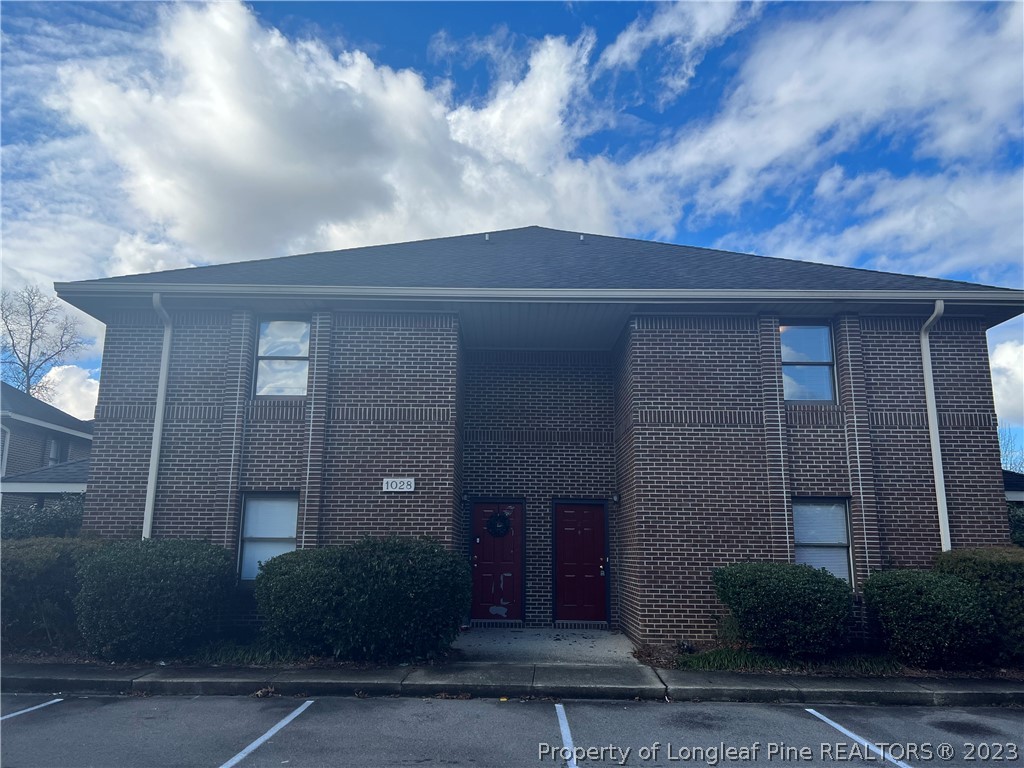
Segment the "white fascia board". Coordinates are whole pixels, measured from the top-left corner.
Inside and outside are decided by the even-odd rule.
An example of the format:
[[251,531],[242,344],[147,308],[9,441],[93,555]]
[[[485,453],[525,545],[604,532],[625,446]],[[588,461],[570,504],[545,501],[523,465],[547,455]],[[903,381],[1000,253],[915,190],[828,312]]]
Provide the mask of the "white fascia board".
[[1007,501],[1019,501],[1024,502],[1024,491],[1006,491],[1005,494]]
[[92,441],[92,434],[75,430],[59,425],[7,411],[1,411],[0,416],[14,420],[39,426],[50,430],[60,432]]
[[30,494],[86,493],[87,483],[54,483],[1,481],[0,486],[5,493]]
[[59,283],[54,286],[62,297],[84,297],[90,295],[147,295],[156,292],[166,295],[204,295],[295,296],[344,298],[419,299],[479,301],[524,301],[569,302],[585,301],[645,303],[650,302],[726,300],[743,301],[790,300],[812,300],[909,301],[932,302],[936,299],[985,303],[1020,303],[1024,308],[1024,290],[1009,289],[981,290],[798,290],[786,289],[764,290],[738,289],[565,289],[327,286],[168,284],[112,284]]

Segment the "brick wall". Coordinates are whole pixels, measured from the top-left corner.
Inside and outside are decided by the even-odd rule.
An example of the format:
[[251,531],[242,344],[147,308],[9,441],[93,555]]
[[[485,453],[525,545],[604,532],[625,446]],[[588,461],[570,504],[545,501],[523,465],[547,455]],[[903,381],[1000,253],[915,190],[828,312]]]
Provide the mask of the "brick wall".
[[[940,546],[938,520],[927,422],[919,332],[925,318],[866,318],[862,321],[865,358],[871,362],[864,367],[870,416],[870,440],[873,461],[882,567],[929,567]],[[999,449],[984,328],[980,322],[962,319],[945,319],[931,331],[932,360],[952,543],[954,547],[1000,544],[1008,541],[1008,528],[999,462]]]
[[[465,414],[463,474],[464,491],[471,497],[525,501],[526,523],[525,581],[525,622],[529,627],[550,624],[553,616],[552,587],[552,500],[605,500],[615,492],[614,397],[612,358],[603,353],[569,352],[468,351],[465,357]],[[610,530],[613,571],[615,567],[615,525]]]
[[[457,374],[459,351],[459,323],[454,315],[413,314],[386,316],[351,313],[336,315],[330,364],[329,402],[324,467],[324,502],[320,539],[323,544],[348,543],[368,534],[398,533],[432,536],[453,547],[460,547],[461,527],[456,476]],[[386,493],[381,490],[383,477],[415,477],[415,493]]]
[[712,637],[719,608],[709,578],[714,567],[733,560],[770,558],[774,541],[769,503],[759,326],[756,318],[680,317],[637,317],[621,345],[620,384],[630,387],[630,395],[620,392],[619,485],[625,489],[620,526],[622,541],[622,626],[634,640],[656,643]]
[[[784,403],[776,317],[634,316],[610,353],[462,349],[457,314],[312,312],[308,397],[252,400],[250,394],[258,315],[248,309],[176,313],[154,535],[204,537],[236,549],[243,494],[284,491],[299,497],[299,547],[342,544],[368,534],[428,534],[467,552],[468,508],[463,498],[503,498],[526,501],[526,622],[540,626],[552,620],[551,504],[554,499],[621,500],[609,506],[611,619],[637,641],[711,640],[722,611],[710,586],[713,567],[742,559],[793,559],[792,501],[801,498],[841,498],[849,504],[855,585],[879,568],[928,565],[939,548],[918,333],[924,318],[832,317],[837,397],[833,404]],[[162,327],[151,312],[125,313],[108,327],[84,527],[108,537],[141,536]],[[942,321],[931,335],[954,547],[1006,542],[1007,534],[984,333],[980,322]],[[415,494],[383,493],[380,482],[387,476],[417,478]]]
[[[457,319],[450,315],[379,315],[363,313],[312,314],[308,395],[304,398],[250,398],[258,318],[252,311],[239,311],[175,313],[170,373],[154,518],[154,536],[207,538],[237,550],[243,496],[247,493],[288,492],[299,496],[298,547],[347,543],[369,534],[399,533],[432,535],[451,545],[463,534],[457,519],[459,491],[455,480],[456,438],[456,362],[459,348]],[[97,441],[87,505],[87,528],[109,537],[141,536],[162,328],[154,318],[141,312],[109,327],[96,425]],[[415,494],[384,494],[380,487],[384,476],[416,476]]]

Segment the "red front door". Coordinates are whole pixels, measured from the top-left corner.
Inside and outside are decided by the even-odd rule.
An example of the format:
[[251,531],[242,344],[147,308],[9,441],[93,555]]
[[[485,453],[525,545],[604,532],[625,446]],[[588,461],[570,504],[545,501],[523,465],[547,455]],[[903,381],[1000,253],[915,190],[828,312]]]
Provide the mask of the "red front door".
[[582,504],[556,503],[554,507],[555,542],[555,619],[563,621],[607,621],[607,561],[604,506],[599,504]]
[[499,620],[522,620],[524,515],[522,503],[474,503],[472,511],[472,537],[473,599],[471,615],[472,619]]

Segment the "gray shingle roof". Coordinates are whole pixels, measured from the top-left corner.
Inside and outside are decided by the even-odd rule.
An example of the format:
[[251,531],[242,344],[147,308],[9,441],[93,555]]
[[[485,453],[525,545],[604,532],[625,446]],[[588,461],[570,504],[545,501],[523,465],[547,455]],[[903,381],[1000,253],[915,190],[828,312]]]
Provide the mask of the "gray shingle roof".
[[951,290],[984,291],[1001,290],[971,283],[889,273],[640,240],[576,233],[534,226],[495,232],[342,250],[87,281],[68,286],[103,285],[174,285],[349,286],[354,287],[524,289],[730,289],[847,290]]
[[38,484],[42,483],[55,484],[82,484],[87,483],[90,465],[90,460],[86,458],[79,460],[57,464],[47,467],[15,475],[9,475],[2,480],[4,485],[15,483]]
[[0,409],[58,426],[89,434],[92,434],[92,423],[80,420],[43,401],[39,400],[4,382],[0,382]]

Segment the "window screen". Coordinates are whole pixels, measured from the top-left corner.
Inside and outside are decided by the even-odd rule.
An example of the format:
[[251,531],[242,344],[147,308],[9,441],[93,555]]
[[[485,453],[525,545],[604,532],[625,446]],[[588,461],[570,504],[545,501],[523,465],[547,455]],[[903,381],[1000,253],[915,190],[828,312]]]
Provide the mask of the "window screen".
[[297,497],[291,496],[246,497],[243,519],[240,566],[241,579],[246,580],[254,579],[258,572],[259,564],[276,556],[295,549],[298,502]]
[[850,582],[851,578],[848,516],[846,503],[842,501],[794,501],[793,510],[795,545],[795,559],[798,564],[806,564],[816,568],[824,568],[836,576]]

